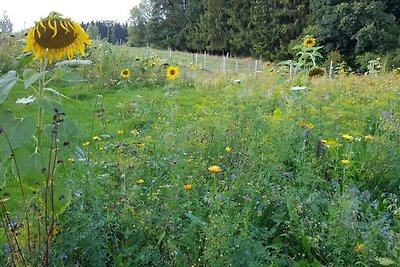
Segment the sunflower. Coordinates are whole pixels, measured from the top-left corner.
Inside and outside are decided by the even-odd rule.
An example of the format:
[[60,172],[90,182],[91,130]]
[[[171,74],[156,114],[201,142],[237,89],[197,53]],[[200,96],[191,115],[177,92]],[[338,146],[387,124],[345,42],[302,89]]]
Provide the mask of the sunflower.
[[314,47],[316,43],[316,39],[312,37],[306,37],[308,38],[304,39],[303,45],[306,47],[310,47],[308,48]]
[[166,71],[166,75],[168,79],[173,80],[175,80],[179,75],[179,70],[177,66],[169,66]]
[[120,76],[123,78],[129,78],[131,73],[130,70],[131,69],[126,69],[128,68],[124,69],[120,72]]
[[51,12],[48,17],[40,20],[34,27],[29,30],[26,41],[27,43],[23,53],[31,51],[34,55],[34,60],[39,59],[43,61],[47,58],[50,64],[56,58],[59,60],[66,56],[70,61],[79,52],[83,57],[85,54],[85,47],[91,44],[91,41],[80,25],[72,21],[68,18],[62,18],[60,13]]

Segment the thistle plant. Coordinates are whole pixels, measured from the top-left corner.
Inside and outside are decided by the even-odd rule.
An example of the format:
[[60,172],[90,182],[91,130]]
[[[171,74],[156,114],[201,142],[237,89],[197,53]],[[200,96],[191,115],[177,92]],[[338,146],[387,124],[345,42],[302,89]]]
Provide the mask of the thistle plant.
[[[28,104],[37,106],[37,114],[36,119],[31,115],[21,118],[16,118],[12,111],[7,110],[0,112],[0,177],[5,181],[1,189],[5,192],[0,200],[0,217],[9,250],[9,261],[12,266],[29,266],[34,265],[49,266],[49,258],[52,241],[58,231],[56,225],[56,217],[66,208],[68,192],[62,181],[56,180],[56,170],[63,161],[60,156],[60,147],[69,145],[68,139],[71,135],[72,122],[65,122],[65,115],[57,99],[65,96],[52,88],[48,87],[51,81],[58,79],[70,81],[79,81],[80,79],[60,64],[53,66],[54,61],[59,61],[65,58],[72,60],[78,53],[85,56],[85,47],[91,43],[87,35],[79,25],[69,19],[63,18],[59,13],[51,12],[48,17],[40,20],[28,33],[26,40],[26,46],[20,59],[22,63],[28,64],[33,60],[38,60],[38,69],[25,68],[21,80],[15,71],[11,71],[0,78],[0,104],[5,101],[10,91],[18,82],[23,82],[24,89],[31,89],[35,96],[19,99],[16,103]],[[51,122],[46,124],[45,121],[52,116]]]

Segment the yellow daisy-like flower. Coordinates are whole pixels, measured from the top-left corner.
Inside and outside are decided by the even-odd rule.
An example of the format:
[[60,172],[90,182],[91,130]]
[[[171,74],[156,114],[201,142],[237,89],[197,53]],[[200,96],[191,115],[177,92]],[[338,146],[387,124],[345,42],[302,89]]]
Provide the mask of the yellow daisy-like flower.
[[313,129],[315,127],[314,124],[310,123],[299,123],[298,126],[302,128],[306,128]]
[[353,136],[346,134],[341,136],[343,137],[343,138],[348,141],[352,141],[353,140]]
[[185,184],[183,187],[184,190],[191,190],[192,188],[192,184]]
[[81,144],[84,146],[87,146],[91,143],[89,141],[87,141]]
[[123,69],[120,73],[120,76],[123,78],[129,78],[131,74],[131,73],[130,69],[126,68],[127,69]]
[[47,58],[50,64],[55,59],[60,60],[66,56],[70,61],[75,55],[79,53],[83,56],[85,56],[85,50],[86,46],[91,44],[91,41],[88,36],[79,24],[72,21],[68,18],[62,18],[60,13],[51,12],[48,17],[40,20],[34,27],[29,30],[26,40],[26,46],[22,53],[33,52],[35,61],[38,59],[43,61]]
[[191,68],[193,71],[197,70],[197,65],[195,64],[191,64]]
[[140,133],[140,131],[136,129],[134,129],[130,131],[131,134],[135,136],[138,136]]
[[117,134],[119,135],[123,135],[124,131],[122,130],[117,130]]
[[68,158],[68,162],[71,163],[75,163],[75,159],[71,158]]
[[309,38],[305,38],[303,44],[306,47],[310,47],[308,48],[314,47],[316,43],[316,39],[312,37],[307,37]]
[[142,179],[138,179],[136,182],[139,184],[143,184],[145,181]]
[[169,66],[166,71],[166,75],[168,79],[173,80],[175,80],[179,75],[179,70],[177,66]]
[[92,139],[94,141],[99,141],[101,138],[100,137],[96,135],[97,136],[93,136]]
[[140,148],[141,148],[145,147],[145,143],[139,143],[136,145]]
[[228,146],[228,147],[225,148],[225,150],[229,155],[232,151],[232,148]]
[[328,147],[335,147],[339,146],[339,143],[335,141],[331,140],[323,139],[321,139],[321,143],[322,143]]
[[343,159],[341,160],[342,164],[347,165],[350,163],[350,160],[346,159]]
[[367,141],[371,141],[373,138],[373,136],[371,135],[366,135],[365,137],[364,135],[364,140]]
[[217,173],[221,172],[221,168],[219,166],[213,165],[215,166],[211,166],[208,168],[208,172],[209,171],[212,173]]

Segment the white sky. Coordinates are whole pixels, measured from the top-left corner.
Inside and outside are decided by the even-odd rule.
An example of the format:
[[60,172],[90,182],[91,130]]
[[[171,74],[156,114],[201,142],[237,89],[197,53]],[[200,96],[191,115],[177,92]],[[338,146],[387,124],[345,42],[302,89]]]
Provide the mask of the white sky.
[[24,27],[29,28],[33,26],[35,21],[45,17],[52,11],[58,12],[78,23],[83,22],[87,22],[99,20],[112,20],[120,22],[125,22],[128,20],[130,11],[134,6],[139,4],[140,0],[68,0],[0,0],[0,18],[4,9],[13,24],[13,31],[19,31],[24,29]]

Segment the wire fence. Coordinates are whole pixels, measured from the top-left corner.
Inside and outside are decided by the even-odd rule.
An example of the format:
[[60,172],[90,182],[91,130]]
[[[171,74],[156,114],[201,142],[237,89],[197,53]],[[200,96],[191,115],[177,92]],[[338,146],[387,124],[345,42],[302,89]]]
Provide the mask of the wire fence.
[[243,58],[233,57],[228,54],[221,56],[211,55],[209,52],[195,53],[176,51],[172,50],[173,49],[163,50],[154,49],[147,47],[141,48],[133,48],[133,52],[139,57],[148,59],[152,57],[157,57],[170,63],[185,66],[196,66],[196,68],[206,71],[224,73],[236,73],[240,72],[247,73],[251,72],[256,73],[262,72],[266,63],[260,60],[256,60],[251,58]]

